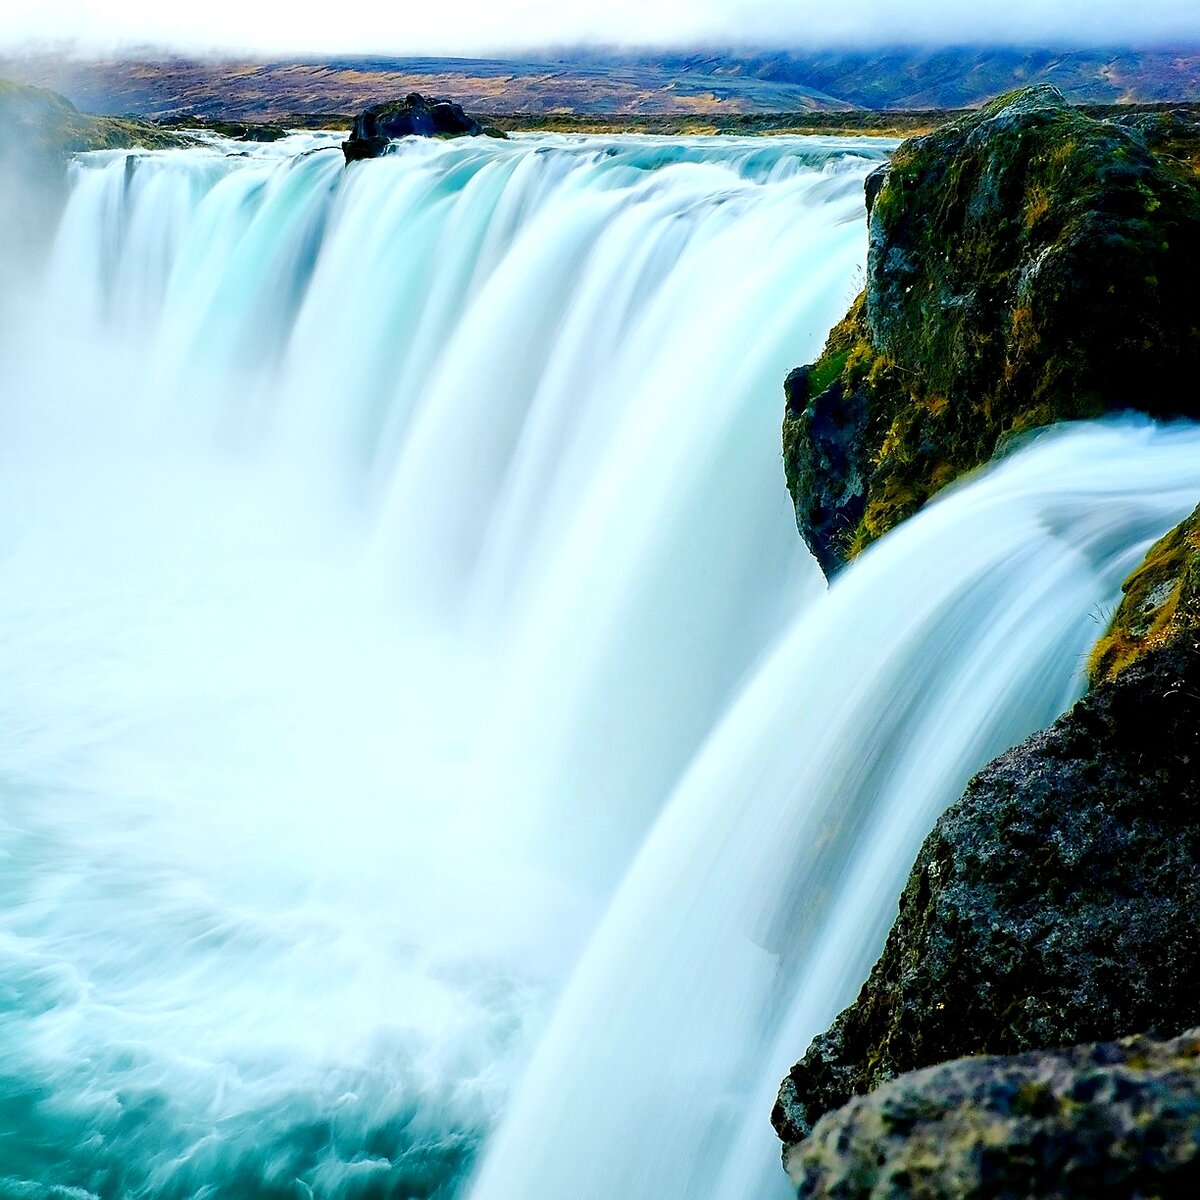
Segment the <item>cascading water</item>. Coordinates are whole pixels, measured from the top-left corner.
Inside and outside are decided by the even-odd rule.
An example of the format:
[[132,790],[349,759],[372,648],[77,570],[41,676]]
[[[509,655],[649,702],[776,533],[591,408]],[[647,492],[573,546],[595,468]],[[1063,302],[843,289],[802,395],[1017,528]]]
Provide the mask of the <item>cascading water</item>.
[[851,569],[828,594],[796,534],[778,463],[779,382],[846,307],[865,248],[860,183],[888,145],[811,139],[520,139],[404,144],[394,156],[344,169],[333,139],[314,135],[231,155],[228,145],[143,155],[99,153],[79,162],[51,260],[0,338],[0,843],[8,863],[0,895],[0,1191],[59,1196],[447,1196],[461,1188],[480,1139],[494,1139],[470,1194],[478,1198],[759,1196],[783,1185],[766,1119],[776,1080],[867,971],[919,839],[974,768],[1063,709],[1079,686],[1078,662],[1139,546],[1177,520],[1200,492],[1196,433],[1114,425],[1050,436],[917,518]]
[[1056,717],[1080,690],[1082,662],[1101,628],[1102,611],[1153,538],[1191,511],[1200,485],[1200,430],[1131,424],[1050,432],[1024,453],[933,505],[871,550],[793,625],[696,757],[634,863],[563,997],[472,1194],[472,1200],[621,1196],[755,1200],[788,1192],[767,1118],[780,1080],[810,1041],[853,996],[879,953],[906,875],[923,837],[980,766]]
[[0,644],[4,849],[11,862],[0,919],[5,1005],[0,1068],[23,1158],[0,1161],[0,1175],[115,1194],[191,1195],[205,1188],[419,1195],[450,1188],[501,1105],[554,994],[664,797],[756,658],[820,582],[796,538],[776,468],[779,380],[797,352],[812,351],[846,299],[863,248],[861,177],[883,151],[815,143],[518,140],[405,145],[396,157],[344,169],[334,138],[313,137],[233,157],[220,148],[142,155],[98,154],[78,163],[54,252],[22,329],[7,329],[0,435]]

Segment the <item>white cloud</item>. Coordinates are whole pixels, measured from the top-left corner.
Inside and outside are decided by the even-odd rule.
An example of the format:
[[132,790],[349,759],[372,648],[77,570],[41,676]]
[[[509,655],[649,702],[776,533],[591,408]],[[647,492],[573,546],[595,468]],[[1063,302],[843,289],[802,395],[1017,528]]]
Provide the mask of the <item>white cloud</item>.
[[392,0],[358,0],[346,6],[302,0],[198,0],[182,5],[149,0],[0,0],[0,42],[11,46],[30,39],[73,39],[85,46],[106,48],[139,43],[203,49],[376,54],[479,54],[497,50],[585,41],[625,44],[698,42],[806,45],[871,42],[942,44],[955,41],[1077,43],[1146,43],[1174,39],[1200,40],[1200,2],[1187,0],[1000,0],[978,6],[959,0],[677,0],[576,0],[572,8],[558,0],[512,0],[506,5],[476,0],[414,5]]

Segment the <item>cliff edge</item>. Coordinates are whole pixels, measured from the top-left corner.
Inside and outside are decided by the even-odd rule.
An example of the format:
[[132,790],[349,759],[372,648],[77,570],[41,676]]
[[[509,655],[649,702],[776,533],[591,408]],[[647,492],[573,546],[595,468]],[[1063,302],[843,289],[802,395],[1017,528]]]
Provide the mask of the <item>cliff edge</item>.
[[[1089,662],[1091,692],[1055,724],[984,768],[926,838],[900,899],[898,918],[860,995],[813,1043],[783,1081],[772,1117],[799,1196],[936,1198],[1192,1196],[1200,1186],[1200,1090],[1195,1029],[1200,1019],[1200,509],[1158,541],[1123,586],[1123,598]],[[1051,87],[1016,92],[930,135],[903,143],[890,166],[868,177],[869,265],[866,286],[816,362],[788,376],[783,451],[799,529],[828,574],[1019,435],[1055,422],[1132,408],[1159,417],[1200,416],[1200,295],[1192,279],[1200,248],[1200,129],[1170,113],[1099,122],[1069,108]]]

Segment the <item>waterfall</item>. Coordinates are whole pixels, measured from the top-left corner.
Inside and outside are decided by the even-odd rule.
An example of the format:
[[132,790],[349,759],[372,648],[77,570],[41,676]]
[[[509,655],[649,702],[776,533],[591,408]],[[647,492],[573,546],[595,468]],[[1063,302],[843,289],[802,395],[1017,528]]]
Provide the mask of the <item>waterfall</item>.
[[1112,423],[1051,434],[938,502],[874,549],[828,590],[797,536],[779,462],[780,380],[819,345],[852,296],[865,254],[861,181],[891,147],[872,140],[530,137],[405,143],[383,159],[345,167],[332,134],[249,147],[216,140],[191,150],[81,155],[49,260],[5,305],[0,343],[0,830],[0,1099],[10,1136],[0,1151],[0,1191],[67,1196],[573,1197],[758,1197],[784,1184],[766,1117],[777,1079],[867,973],[919,840],[974,769],[1060,712],[1080,688],[1080,661],[1139,550],[1193,506],[1200,483],[1192,430]]
[[471,1200],[621,1196],[744,1200],[788,1193],[768,1119],[779,1081],[809,1042],[855,994],[881,949],[906,873],[938,815],[992,757],[1050,723],[1080,691],[1082,665],[1123,580],[1154,538],[1191,511],[1200,485],[1200,430],[1132,423],[1058,431],[929,507],[870,551],[791,627],[696,756],[635,861],[567,989],[489,1156]]

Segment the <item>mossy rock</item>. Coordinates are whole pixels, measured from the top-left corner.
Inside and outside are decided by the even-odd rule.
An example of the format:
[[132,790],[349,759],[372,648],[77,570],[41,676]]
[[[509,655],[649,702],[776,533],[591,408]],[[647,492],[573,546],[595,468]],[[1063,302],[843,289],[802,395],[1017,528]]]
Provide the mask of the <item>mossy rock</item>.
[[907,1075],[821,1119],[811,1139],[797,1147],[786,1164],[802,1200],[873,1200],[880,1197],[908,1197],[912,1200],[991,1200],[1036,1196],[1052,1200],[1137,1200],[1195,1196],[1200,1178],[1200,1029],[1166,1041],[1144,1036],[1047,1053],[963,1059]]
[[1094,685],[1114,678],[1145,654],[1181,638],[1187,638],[1193,643],[1200,641],[1200,511],[1199,507],[1188,518],[1153,545],[1141,565],[1124,583],[1122,599],[1105,634],[1096,644],[1089,663],[1089,675]]
[[1194,105],[1153,110],[1116,113],[1109,118],[1115,122],[1137,130],[1164,165],[1189,182],[1200,182],[1200,120]]
[[0,79],[0,155],[61,161],[75,153],[92,150],[141,147],[149,149],[192,144],[186,136],[132,118],[98,117],[81,113],[64,97],[47,89],[27,86]]
[[872,176],[867,285],[812,367],[789,377],[783,435],[785,466],[801,532],[828,573],[918,509],[943,486],[989,460],[1006,437],[1047,424],[1130,408],[1157,415],[1200,415],[1200,293],[1195,286],[1195,263],[1200,260],[1200,191],[1177,167],[1159,160],[1140,131],[1091,118],[1068,106],[1055,88],[1025,88],[897,149],[885,177]]
[[1149,652],[1112,681],[1095,689],[1054,725],[986,767],[938,822],[919,851],[883,952],[857,998],[811,1045],[786,1078],[772,1119],[787,1147],[805,1140],[820,1117],[897,1076],[961,1056],[1016,1053],[1200,1025],[1200,651],[1189,639],[1178,639],[1165,648]]
[[213,133],[231,140],[259,143],[269,143],[278,141],[288,136],[288,129],[279,123],[266,121],[231,121],[189,115],[171,120],[171,129],[175,131],[191,130]]
[[79,112],[67,99],[51,91],[0,80],[0,274],[6,278],[16,264],[32,262],[48,243],[67,193],[67,167],[73,153],[109,148],[158,147],[192,143],[190,139],[143,122],[118,118],[93,117]]

